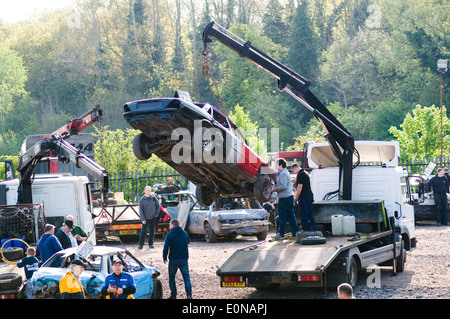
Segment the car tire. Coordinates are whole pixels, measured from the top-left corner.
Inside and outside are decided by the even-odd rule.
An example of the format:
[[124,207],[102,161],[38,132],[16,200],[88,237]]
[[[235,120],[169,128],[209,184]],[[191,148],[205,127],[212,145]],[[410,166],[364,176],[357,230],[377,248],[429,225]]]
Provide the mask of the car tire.
[[0,274],[0,291],[13,290],[19,287],[22,283],[22,278],[19,274],[13,273],[6,273],[4,274]]
[[326,239],[325,237],[317,236],[310,236],[301,239],[301,244],[304,245],[313,245],[324,244],[326,243]]
[[261,241],[265,240],[267,237],[268,231],[267,229],[257,234],[257,239]]
[[22,259],[24,256],[24,252],[22,248],[18,247],[6,247],[8,248],[3,248],[2,254],[4,255],[0,257],[3,257],[9,261],[12,261]]
[[136,158],[140,160],[148,160],[151,156],[152,154],[147,152],[146,149],[146,144],[150,142],[150,141],[146,135],[142,133],[138,133],[133,139],[132,144],[133,152]]
[[217,235],[214,231],[209,223],[207,223],[204,225],[205,237],[206,241],[209,243],[215,243],[217,240]]
[[269,175],[258,175],[256,181],[253,185],[253,192],[257,201],[261,203],[267,202],[270,198],[272,189],[272,186]]
[[163,297],[163,292],[162,285],[159,279],[155,278],[154,280],[153,278],[153,291],[151,297],[151,299],[162,299]]
[[211,194],[212,196],[212,193],[207,187],[203,186],[197,186],[196,189],[195,193],[197,201],[199,205],[204,207],[208,207],[212,204],[213,200]]

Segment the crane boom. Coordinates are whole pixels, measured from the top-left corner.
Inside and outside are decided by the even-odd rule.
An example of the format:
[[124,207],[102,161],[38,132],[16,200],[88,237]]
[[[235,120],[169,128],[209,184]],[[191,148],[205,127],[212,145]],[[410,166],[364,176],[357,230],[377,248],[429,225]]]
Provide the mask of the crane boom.
[[51,134],[47,135],[19,156],[18,166],[19,178],[20,181],[18,191],[18,204],[28,204],[33,202],[32,197],[32,191],[31,187],[36,166],[42,158],[46,157],[49,152],[58,156],[59,161],[70,161],[91,175],[100,182],[103,202],[106,206],[107,193],[109,188],[109,180],[108,173],[106,169],[84,154],[65,140],[72,135],[77,134],[84,129],[96,122],[101,120],[103,113],[101,108],[98,105],[91,110],[87,112],[80,117],[71,121]]
[[353,136],[317,98],[309,89],[311,81],[281,63],[253,45],[248,41],[246,41],[233,34],[213,21],[211,21],[204,30],[202,38],[206,51],[207,43],[212,42],[211,38],[215,39],[229,48],[275,77],[278,81],[278,86],[279,90],[286,92],[308,109],[320,122],[326,133],[326,137],[334,153],[338,160],[340,169],[339,194],[341,199],[347,200],[351,199],[352,187],[352,175],[353,155],[355,151],[354,140]]

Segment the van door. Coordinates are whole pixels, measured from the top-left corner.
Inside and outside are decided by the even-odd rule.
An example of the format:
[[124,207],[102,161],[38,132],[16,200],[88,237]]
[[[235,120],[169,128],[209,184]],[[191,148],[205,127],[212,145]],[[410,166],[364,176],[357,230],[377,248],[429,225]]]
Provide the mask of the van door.
[[400,176],[400,180],[402,195],[402,200],[401,207],[400,216],[398,216],[398,225],[403,228],[404,226],[408,231],[410,238],[415,238],[414,228],[415,230],[415,222],[413,200],[411,190],[411,185],[410,185],[408,176]]

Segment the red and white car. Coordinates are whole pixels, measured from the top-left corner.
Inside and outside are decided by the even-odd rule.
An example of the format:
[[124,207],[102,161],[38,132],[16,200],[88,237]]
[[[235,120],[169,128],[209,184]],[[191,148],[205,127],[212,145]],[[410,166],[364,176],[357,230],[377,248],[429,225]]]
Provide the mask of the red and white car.
[[124,118],[133,128],[142,131],[133,139],[133,150],[136,157],[141,160],[147,160],[153,153],[160,158],[196,185],[196,196],[200,205],[209,206],[214,199],[223,198],[254,197],[260,202],[269,200],[276,171],[272,168],[251,149],[243,133],[230,119],[217,109],[209,104],[200,104],[194,103],[188,98],[176,98],[157,98],[140,100],[129,102],[124,105]]

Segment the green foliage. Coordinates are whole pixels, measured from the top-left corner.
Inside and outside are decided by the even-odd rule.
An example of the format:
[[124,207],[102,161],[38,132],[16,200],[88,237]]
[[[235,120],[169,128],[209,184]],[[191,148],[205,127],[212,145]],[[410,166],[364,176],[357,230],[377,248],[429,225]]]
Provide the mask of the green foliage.
[[[392,139],[391,126],[399,127],[405,116],[416,105],[439,105],[439,75],[436,71],[436,60],[450,56],[448,35],[450,27],[447,1],[391,0],[325,1],[321,0],[299,1],[264,0],[230,1],[217,0],[167,1],[121,0],[111,1],[75,0],[75,8],[48,12],[35,19],[17,24],[0,23],[0,154],[17,155],[22,141],[27,135],[48,133],[99,103],[104,111],[103,122],[118,136],[110,137],[122,146],[118,131],[130,128],[121,114],[125,102],[142,98],[172,96],[176,89],[190,91],[195,101],[214,104],[226,113],[236,113],[233,107],[240,104],[252,123],[268,130],[278,127],[281,149],[298,145],[299,141],[323,138],[320,126],[309,111],[285,93],[277,92],[274,78],[216,41],[208,44],[209,61],[217,86],[211,91],[212,82],[200,73],[203,64],[201,34],[207,22],[214,20],[300,74],[312,79],[311,90],[338,118],[357,139]],[[443,76],[443,104],[447,106],[450,98],[448,73]],[[117,169],[145,164],[118,159]],[[219,90],[224,106],[218,104],[215,89]],[[123,138],[130,140],[127,132],[123,130]]]
[[118,129],[114,130],[109,130],[107,126],[102,130],[96,128],[96,132],[94,134],[97,139],[95,146],[96,161],[106,168],[110,172],[123,172],[139,170],[145,170],[164,169],[169,167],[166,163],[154,155],[147,161],[139,161],[134,155],[132,148],[132,141],[135,135],[139,133],[139,131],[131,129],[122,130]]
[[[400,144],[401,150],[401,159],[407,159],[413,157],[427,157],[440,155],[441,151],[441,143],[440,134],[441,112],[440,108],[434,106],[428,107],[423,107],[418,104],[412,113],[408,113],[405,118],[399,129],[393,126],[388,130],[396,137]],[[447,153],[450,147],[450,137],[448,133],[450,130],[450,122],[446,115],[446,110],[443,106],[442,126],[443,130],[443,150]]]
[[259,128],[257,123],[251,121],[249,113],[244,111],[244,108],[236,104],[234,111],[230,112],[229,117],[237,126],[241,130],[249,144],[250,148],[256,152],[259,156],[264,158],[267,154],[266,141],[262,140],[262,136],[260,134]]

